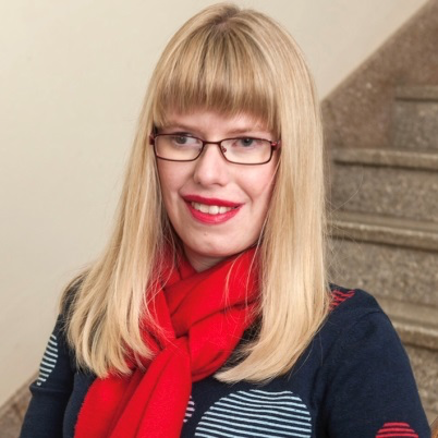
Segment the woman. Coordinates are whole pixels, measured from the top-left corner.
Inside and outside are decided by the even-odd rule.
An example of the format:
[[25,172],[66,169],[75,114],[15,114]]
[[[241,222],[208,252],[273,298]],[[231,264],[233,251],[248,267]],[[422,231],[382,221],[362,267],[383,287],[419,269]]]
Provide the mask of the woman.
[[371,296],[359,290],[348,290],[328,284],[325,266],[325,232],[321,126],[313,82],[298,46],[284,29],[265,15],[226,4],[209,7],[189,20],[172,38],[157,65],[147,93],[127,173],[115,231],[103,255],[67,287],[62,301],[61,313],[44,358],[38,380],[31,387],[33,397],[23,425],[22,436],[133,437],[411,437],[430,434],[406,355],[389,321]]

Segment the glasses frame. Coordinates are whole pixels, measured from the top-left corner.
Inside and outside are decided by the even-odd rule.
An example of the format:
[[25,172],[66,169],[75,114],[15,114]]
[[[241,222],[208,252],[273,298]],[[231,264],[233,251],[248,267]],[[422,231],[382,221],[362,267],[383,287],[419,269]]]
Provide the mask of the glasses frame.
[[[267,163],[271,161],[273,155],[273,151],[278,150],[280,146],[281,141],[273,141],[268,139],[255,137],[251,136],[242,136],[226,138],[218,141],[208,141],[203,139],[196,136],[191,135],[183,133],[175,132],[177,133],[158,133],[150,134],[149,138],[150,142],[154,149],[154,153],[157,158],[163,160],[177,162],[191,162],[197,160],[202,154],[207,144],[217,145],[223,157],[227,162],[240,165],[249,166],[253,166],[262,165]],[[271,149],[269,158],[266,161],[258,163],[245,163],[232,161],[228,159],[225,155],[223,148],[221,147],[221,143],[228,140],[239,139],[245,139],[250,138],[252,139],[266,141],[270,143]],[[161,136],[171,136],[180,135],[201,141],[202,145],[198,154],[195,158],[186,160],[178,160],[166,158],[159,156],[157,150],[156,143],[156,139]]]

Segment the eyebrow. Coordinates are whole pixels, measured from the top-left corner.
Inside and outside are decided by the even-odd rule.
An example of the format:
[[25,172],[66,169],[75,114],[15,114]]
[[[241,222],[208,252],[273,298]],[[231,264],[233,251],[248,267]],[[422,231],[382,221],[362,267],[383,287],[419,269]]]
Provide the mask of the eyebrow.
[[[246,126],[238,128],[234,128],[230,130],[228,135],[232,136],[239,135],[251,132],[256,133],[262,133],[267,134],[270,132],[259,125],[253,125],[251,126]],[[196,127],[192,127],[187,125],[170,121],[163,126],[162,129],[173,130],[185,132],[200,132]]]

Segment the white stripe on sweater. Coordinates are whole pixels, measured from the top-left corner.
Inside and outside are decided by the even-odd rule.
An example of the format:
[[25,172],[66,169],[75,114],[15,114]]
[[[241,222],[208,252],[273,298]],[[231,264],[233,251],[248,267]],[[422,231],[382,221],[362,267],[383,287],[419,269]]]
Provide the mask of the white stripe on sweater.
[[40,386],[47,381],[54,369],[56,365],[58,356],[58,342],[56,336],[52,334],[49,340],[44,354],[41,362],[39,371],[39,375],[36,381],[36,385]]
[[205,412],[196,428],[195,437],[249,437],[268,438],[279,437],[283,438],[290,437],[312,437],[311,415],[307,407],[298,396],[289,391],[275,392],[264,391],[257,389],[234,392],[216,402]]

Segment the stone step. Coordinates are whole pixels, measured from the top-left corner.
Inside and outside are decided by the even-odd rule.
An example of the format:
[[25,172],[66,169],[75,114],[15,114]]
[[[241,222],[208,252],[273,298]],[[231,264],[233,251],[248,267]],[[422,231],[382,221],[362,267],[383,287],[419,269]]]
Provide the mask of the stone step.
[[437,375],[438,361],[437,357],[438,341],[438,321],[437,308],[430,306],[425,306],[416,304],[393,301],[383,298],[377,297],[380,304],[383,309],[389,316],[403,343],[410,358],[424,407],[429,412],[437,412],[437,400],[432,394],[431,389],[437,389]]
[[329,253],[330,267],[330,278],[334,283],[348,287],[362,288],[383,299],[428,306],[437,306],[437,235],[436,224],[393,219],[353,212],[338,212],[330,218],[329,231],[331,236]]
[[438,208],[437,199],[437,153],[423,151],[419,152],[383,149],[337,149],[332,151],[333,167],[331,186],[331,205],[334,210],[340,209],[416,220],[437,221]]
[[384,217],[376,215],[345,211],[333,213],[330,223],[330,229],[332,237],[343,238],[347,238],[352,240],[405,247],[411,249],[416,249],[437,251],[438,247],[438,236],[437,223],[431,222],[407,220],[405,219]]
[[398,100],[403,100],[426,101],[433,101],[433,102],[438,100],[438,85],[411,85],[409,86],[400,86],[396,87],[395,92],[395,98]]
[[18,438],[20,433],[23,421],[31,396],[29,388],[30,384],[37,378],[38,374],[37,372],[31,379],[24,383],[17,391],[0,409],[0,438]]
[[420,347],[436,351],[438,350],[438,316],[437,309],[433,306],[428,306],[391,300],[378,296],[377,299],[383,309],[389,316],[395,328],[399,334],[404,344]]
[[354,149],[340,148],[332,151],[332,159],[337,163],[345,165],[360,165],[380,167],[388,167],[405,169],[438,171],[438,154],[430,151],[414,151],[404,150],[382,149]]
[[395,89],[395,101],[393,119],[393,145],[399,149],[424,149],[437,150],[438,120],[438,91],[437,86],[402,86]]

